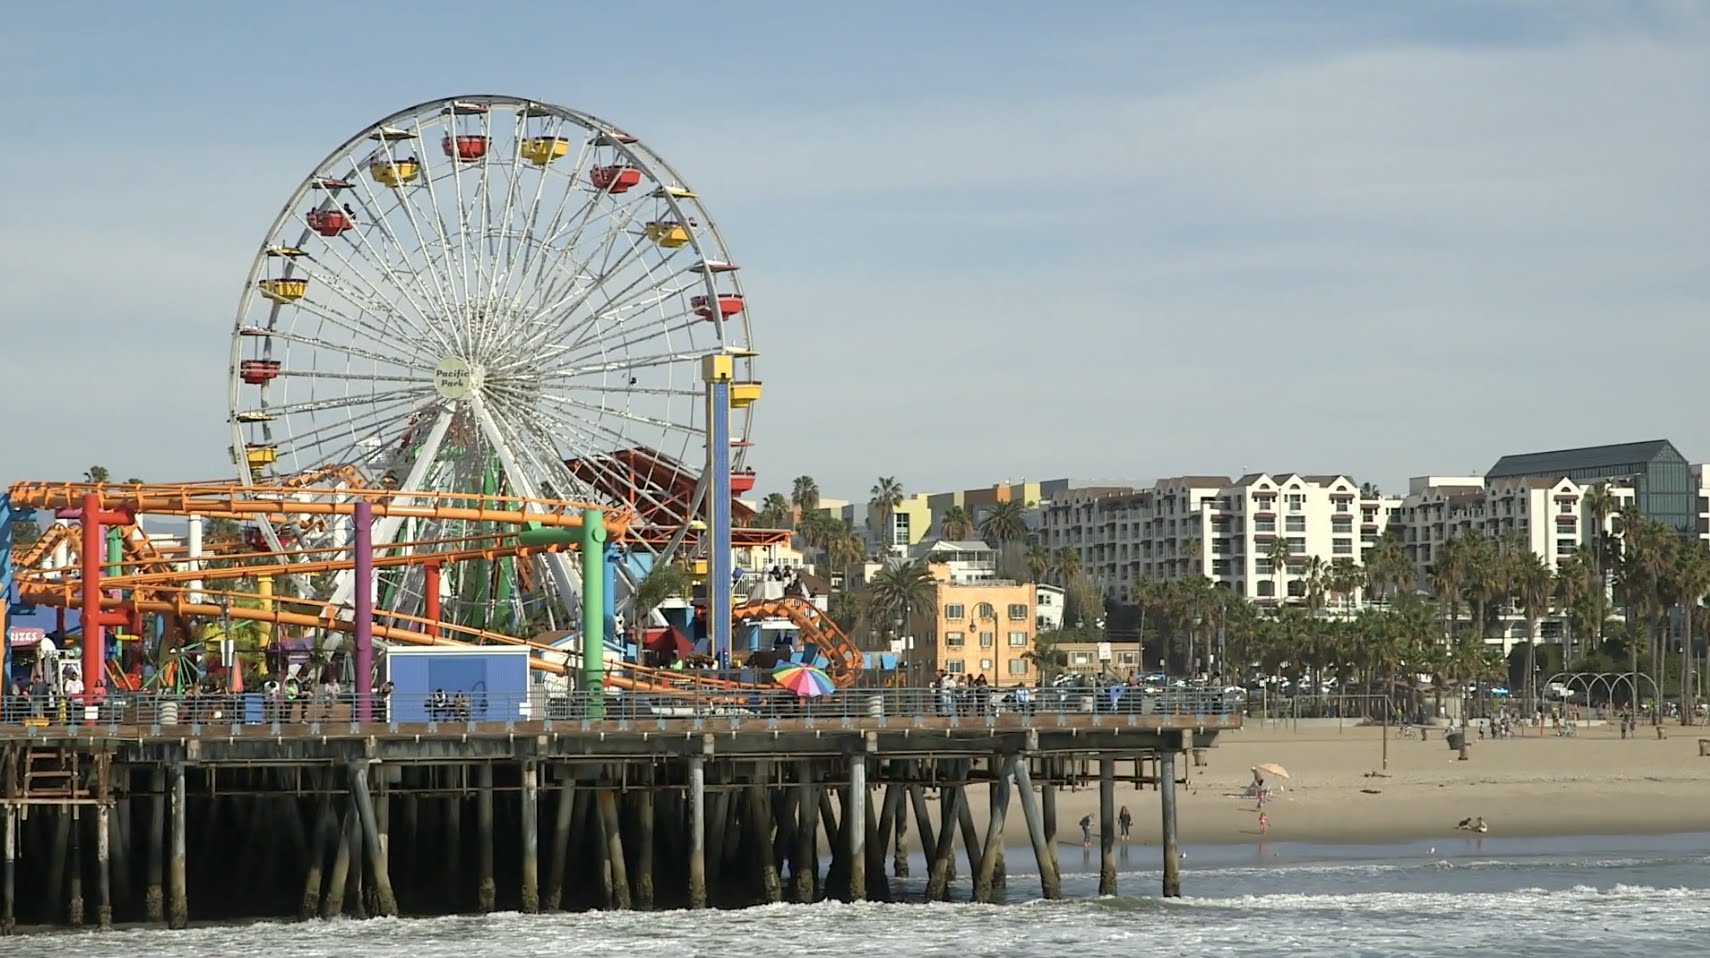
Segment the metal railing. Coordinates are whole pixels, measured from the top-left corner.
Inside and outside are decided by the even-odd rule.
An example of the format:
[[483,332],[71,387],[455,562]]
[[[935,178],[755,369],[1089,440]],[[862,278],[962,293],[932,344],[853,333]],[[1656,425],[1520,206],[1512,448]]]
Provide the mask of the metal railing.
[[261,727],[285,731],[303,726],[323,731],[361,725],[450,727],[513,726],[522,722],[671,724],[715,722],[733,727],[762,726],[781,720],[910,722],[935,718],[959,725],[991,722],[1061,724],[1070,716],[1111,717],[1119,724],[1143,725],[1186,718],[1215,718],[1220,722],[1243,712],[1239,698],[1216,690],[1146,690],[1123,686],[1030,689],[1023,695],[1016,689],[854,688],[806,698],[784,689],[761,686],[662,690],[609,687],[598,691],[533,685],[526,691],[447,690],[430,693],[374,693],[366,711],[349,691],[288,696],[281,690],[240,693],[107,691],[100,701],[56,695],[8,696],[0,706],[0,729],[193,728],[222,734],[229,728]]

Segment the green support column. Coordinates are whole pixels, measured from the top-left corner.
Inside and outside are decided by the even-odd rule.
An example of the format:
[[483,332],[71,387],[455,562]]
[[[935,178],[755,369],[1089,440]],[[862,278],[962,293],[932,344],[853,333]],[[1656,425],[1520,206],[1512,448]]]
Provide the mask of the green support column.
[[580,534],[582,603],[583,686],[588,695],[587,716],[590,720],[604,720],[604,619],[605,547],[607,536],[603,511],[596,509],[582,509]]

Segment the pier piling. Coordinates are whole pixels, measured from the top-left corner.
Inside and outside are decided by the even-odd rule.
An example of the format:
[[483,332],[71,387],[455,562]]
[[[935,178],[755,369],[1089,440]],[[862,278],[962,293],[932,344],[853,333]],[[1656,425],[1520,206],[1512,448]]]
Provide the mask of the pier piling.
[[365,761],[356,761],[348,766],[351,792],[359,817],[363,845],[366,855],[369,884],[374,894],[374,911],[377,917],[393,917],[398,914],[398,908],[387,865],[378,818],[369,789],[369,764]]
[[545,895],[541,906],[550,912],[562,909],[563,897],[563,884],[567,870],[566,866],[569,858],[571,829],[577,794],[574,784],[567,778],[558,790],[558,796],[554,806],[554,819],[553,834],[550,847],[552,851]]
[[15,910],[16,902],[16,862],[18,842],[18,806],[7,801],[3,806],[4,820],[4,845],[3,870],[0,874],[0,936],[13,934],[16,926]]
[[704,758],[697,755],[688,758],[689,825],[688,830],[688,888],[689,906],[692,910],[707,908],[707,877],[705,851],[707,831]]
[[494,822],[493,769],[491,763],[482,763],[476,767],[477,782],[476,803],[477,855],[478,878],[476,912],[484,914],[493,912],[496,904],[496,883],[494,875]]
[[1048,900],[1061,899],[1061,883],[1049,850],[1039,804],[1034,794],[1028,766],[1030,760],[1024,755],[1018,754],[1010,758],[1011,771],[1039,871],[1042,897]]
[[180,761],[171,766],[170,826],[171,830],[170,855],[168,866],[168,881],[167,922],[170,929],[184,929],[189,919],[187,875],[187,796],[184,764]]
[[112,926],[113,912],[112,904],[110,823],[111,809],[109,804],[103,803],[97,806],[96,815],[96,909],[97,927],[103,930],[110,930]]
[[157,767],[150,769],[148,790],[149,816],[145,852],[146,863],[145,920],[150,923],[159,923],[165,920],[163,887],[165,867],[164,843],[168,800],[165,768]]
[[841,826],[847,838],[846,856],[848,873],[848,888],[845,901],[860,901],[866,899],[866,842],[868,831],[866,824],[868,799],[866,779],[867,756],[864,747],[849,758],[849,785],[845,792],[846,798]]
[[1162,823],[1162,852],[1163,858],[1162,897],[1175,898],[1181,896],[1180,868],[1180,858],[1177,842],[1176,750],[1167,747],[1158,753],[1158,768]]
[[1116,818],[1114,789],[1115,757],[1102,757],[1099,761],[1100,772],[1099,787],[1100,856],[1099,893],[1103,895],[1117,895],[1117,871],[1115,855],[1116,835]]
[[323,919],[337,918],[343,914],[352,863],[352,843],[350,839],[354,828],[352,802],[347,798],[340,816],[338,830],[333,839],[333,856],[321,902],[320,913]]
[[1000,852],[1003,846],[1005,822],[1009,796],[1009,782],[1008,769],[1002,769],[993,780],[991,790],[991,802],[987,832],[975,875],[973,901],[979,903],[995,903],[995,876]]
[[520,820],[521,845],[520,884],[520,910],[524,913],[537,913],[540,909],[538,873],[538,766],[532,762],[524,762],[521,769]]
[[69,928],[81,928],[84,922],[82,831],[81,807],[73,805],[70,810],[69,840],[67,858],[68,884],[66,918]]

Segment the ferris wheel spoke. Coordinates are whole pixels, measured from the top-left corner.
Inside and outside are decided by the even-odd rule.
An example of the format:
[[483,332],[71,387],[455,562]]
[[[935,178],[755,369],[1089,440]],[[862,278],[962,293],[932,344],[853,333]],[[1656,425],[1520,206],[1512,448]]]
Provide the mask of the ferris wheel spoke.
[[537,294],[522,304],[525,309],[536,313],[549,311],[548,304],[565,297],[560,283],[567,283],[573,288],[580,288],[584,279],[591,284],[605,269],[596,271],[590,268],[596,254],[609,263],[609,252],[620,238],[630,237],[632,245],[629,252],[635,252],[637,237],[632,237],[626,232],[645,204],[649,196],[642,192],[628,201],[610,208],[601,219],[606,231],[605,238],[587,255],[579,255],[580,242],[592,217],[579,224],[577,231],[562,247],[565,254],[549,262],[555,277],[551,282],[544,282],[545,276],[538,277]]
[[431,372],[412,376],[382,375],[366,373],[337,372],[308,369],[287,369],[280,369],[278,374],[281,378],[350,381],[355,382],[396,382],[417,384],[426,387],[431,387],[433,379]]
[[[625,351],[663,337],[669,339],[673,334],[681,333],[693,343],[693,329],[707,322],[699,317],[691,315],[675,326],[656,321],[650,328],[640,331],[624,330],[615,326],[607,335],[592,339],[585,339],[567,348],[573,352],[563,364],[575,367],[595,357],[604,358],[614,352]],[[608,335],[620,335],[628,336],[612,342],[607,341]],[[709,346],[702,354],[720,351],[717,346]]]
[[[538,235],[549,237],[556,235],[571,197],[583,197],[578,213],[598,200],[598,193],[583,194],[575,187],[587,163],[591,161],[594,151],[593,141],[585,138],[560,192],[558,203],[546,227]],[[509,276],[499,299],[514,309],[527,289],[529,271],[535,258],[550,258],[549,244],[542,242],[535,244],[525,244],[518,262],[510,272],[516,276],[518,285],[514,292],[510,287]],[[547,184],[553,181],[553,174],[549,166],[542,169],[523,229],[523,236],[535,236],[541,210],[541,198]],[[562,124],[554,127],[551,136],[558,139],[562,131]]]
[[[695,287],[657,288],[651,298],[639,295],[630,296],[624,306],[613,308],[609,305],[588,313],[588,318],[571,329],[564,330],[564,339],[574,334],[577,338],[566,347],[573,352],[591,343],[596,344],[608,336],[623,334],[631,319],[644,317],[658,324],[667,324],[675,320],[685,320],[676,329],[690,330],[704,321],[687,306],[682,294]],[[675,298],[682,305],[679,312],[658,314],[645,314],[638,311],[664,305]]]
[[[408,186],[401,186],[387,189],[384,194],[376,192],[369,163],[357,160],[347,153],[347,157],[356,171],[349,179],[355,189],[366,197],[365,206],[370,212],[370,219],[396,255],[395,260],[375,250],[381,262],[388,264],[387,273],[402,291],[415,279],[406,277],[401,283],[397,276],[397,267],[411,264],[409,248],[393,222],[393,213],[401,213],[415,235],[417,249],[424,248],[425,244],[413,218],[414,206],[407,200]],[[433,269],[430,261],[425,261],[420,268],[432,282],[433,309],[421,313],[425,322],[434,312],[448,311],[453,300],[450,292]],[[369,160],[382,159],[390,164],[399,162],[389,143],[381,143],[371,155]],[[361,237],[372,246],[366,230]]]
[[[469,352],[472,346],[470,333],[460,306],[468,304],[468,284],[465,242],[454,243],[447,229],[444,208],[435,182],[449,179],[459,219],[462,215],[460,179],[453,160],[447,158],[448,171],[436,175],[425,163],[421,189],[410,191],[405,198],[406,215],[419,241],[424,263],[447,288],[448,311],[435,318],[445,325],[453,342],[460,352]],[[427,196],[429,209],[424,211],[414,201],[416,196]],[[431,235],[423,231],[421,220],[430,221]],[[437,242],[438,267],[435,266],[436,254],[428,249]],[[461,272],[463,281],[461,291],[458,280]]]
[[[518,197],[522,168],[523,117],[519,114],[514,117],[512,136],[511,164],[505,179],[506,188],[503,205],[496,220],[489,215],[484,232],[491,231],[496,223],[508,239],[515,214],[515,204]],[[498,302],[501,282],[505,274],[504,264],[509,260],[510,251],[508,242],[501,245],[496,252],[486,294],[487,302]],[[547,180],[544,175],[538,178],[536,201]],[[490,154],[484,158],[484,162],[490,162]]]
[[542,400],[562,407],[624,420],[638,424],[692,436],[701,436],[704,432],[699,428],[689,424],[674,422],[647,416],[639,416],[627,411],[598,404],[587,403],[564,396],[543,395]]
[[[367,287],[378,311],[409,327],[409,338],[433,337],[449,352],[449,345],[440,332],[424,322],[418,323],[411,318],[411,314],[422,318],[428,314],[423,301],[418,299],[414,291],[418,286],[400,276],[367,238],[372,224],[354,230],[354,238],[347,246],[376,274],[372,276],[344,252],[345,244],[327,243],[326,248],[344,268],[345,274]],[[394,298],[388,298],[376,283],[376,278],[383,280],[391,289]],[[366,299],[345,291],[344,296],[354,303],[360,304]],[[383,224],[380,228],[383,238],[389,238]],[[342,288],[342,278],[336,282]],[[401,308],[400,302],[410,308]]]
[[371,200],[364,206],[368,211],[368,226],[357,232],[355,248],[365,253],[364,259],[374,263],[380,274],[396,293],[415,307],[423,332],[439,340],[449,352],[453,345],[445,330],[433,322],[430,317],[450,311],[450,300],[430,263],[414,264],[405,243],[393,221],[394,212],[405,207],[402,197],[392,197],[393,204],[390,208],[381,204],[364,177],[358,175],[352,179]]
[[[565,367],[541,374],[542,382],[577,379],[582,377],[604,375],[682,364],[698,364],[705,352],[693,351],[674,351],[624,359],[585,363],[570,360]],[[560,354],[567,351],[572,347],[546,347],[547,354]]]
[[324,324],[333,326],[375,345],[400,348],[398,352],[384,353],[347,343],[340,343],[296,331],[295,325],[285,330],[274,329],[267,331],[268,338],[363,358],[378,363],[407,368],[416,368],[417,361],[400,350],[407,341],[394,332],[389,332],[359,323],[317,302],[311,302],[306,298],[295,303]]
[[[418,408],[428,394],[398,394],[387,400],[365,404],[360,412],[348,418],[314,425],[302,431],[290,430],[286,437],[286,446],[294,456],[301,458],[307,453],[316,453],[317,462],[350,462],[345,453],[368,444],[373,451],[384,445],[383,428],[387,423],[395,423],[407,413]],[[338,455],[322,455],[329,451],[337,451]],[[343,448],[334,444],[345,441]]]
[[[545,508],[538,500],[539,494],[537,481],[523,472],[514,454],[514,449],[499,422],[490,415],[477,392],[470,395],[470,408],[509,477],[520,494],[536,501],[530,504],[536,509]],[[567,561],[550,561],[566,558],[561,554],[543,557],[557,586],[567,614],[572,614],[571,598],[579,592],[579,582],[574,581]],[[556,472],[543,472],[542,476],[573,478],[567,468],[560,463]]]
[[[552,415],[537,409],[524,418],[538,434],[553,435],[565,433],[578,441],[578,450],[564,455],[592,475],[590,491],[597,501],[635,506],[640,505],[655,509],[671,509],[671,504],[654,494],[652,482],[642,483],[637,479],[656,479],[651,473],[639,473],[614,455],[632,448],[633,443],[620,434],[597,428],[590,429],[586,424],[570,418]],[[660,485],[668,486],[671,476],[663,476]],[[575,469],[570,469],[571,473],[583,479]]]
[[402,390],[341,396],[275,405],[264,405],[259,408],[277,419],[289,416],[331,411],[349,408],[368,408],[383,400],[391,403],[386,397],[405,396],[412,397],[425,397],[430,393],[426,390]]
[[[342,284],[328,273],[305,270],[304,275],[312,280],[314,292],[324,289],[333,293],[359,310],[358,316],[352,317],[311,293],[293,304],[356,335],[374,338],[387,342],[408,334],[403,330],[393,328],[389,320],[396,316],[395,310],[365,301],[344,288]],[[375,316],[382,320],[381,325],[364,322],[362,316]]]

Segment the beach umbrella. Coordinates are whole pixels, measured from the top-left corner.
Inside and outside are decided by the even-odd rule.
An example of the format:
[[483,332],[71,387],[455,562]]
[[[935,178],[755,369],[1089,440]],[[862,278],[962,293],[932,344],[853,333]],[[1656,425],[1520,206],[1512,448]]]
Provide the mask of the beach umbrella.
[[1273,763],[1266,763],[1255,766],[1255,770],[1267,773],[1283,779],[1288,779],[1291,777],[1289,773],[1283,766]]
[[773,681],[780,686],[802,697],[815,697],[827,694],[834,690],[835,686],[829,675],[819,668],[792,663],[782,663],[774,668],[772,675]]

